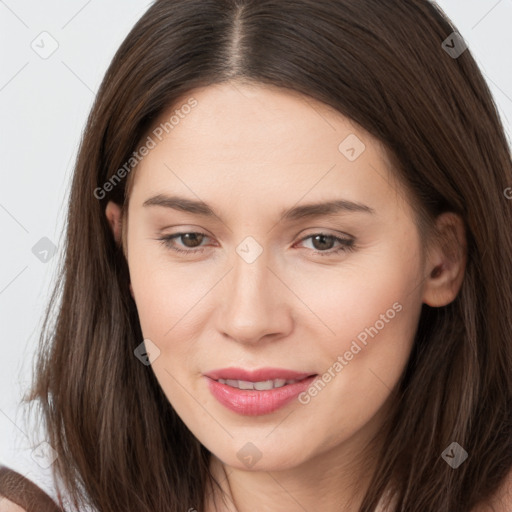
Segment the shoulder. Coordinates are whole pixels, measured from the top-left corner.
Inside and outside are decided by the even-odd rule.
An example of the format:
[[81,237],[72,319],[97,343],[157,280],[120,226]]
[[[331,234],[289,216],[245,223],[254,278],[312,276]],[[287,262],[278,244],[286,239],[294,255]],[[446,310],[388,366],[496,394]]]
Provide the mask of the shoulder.
[[488,503],[478,505],[470,511],[472,512],[508,512],[512,511],[512,471],[510,471],[501,486]]
[[62,512],[53,499],[35,484],[24,476],[17,472],[4,466],[0,466],[0,512],[21,512],[37,510],[39,512]]
[[34,495],[29,490],[28,484],[31,484],[30,489],[37,489],[56,503],[61,499],[66,502],[67,494],[53,470],[53,465],[58,455],[57,453],[46,440],[47,435],[37,403],[20,403],[12,409],[12,416],[16,418],[17,422],[7,422],[6,428],[0,424],[2,435],[0,446],[0,495],[27,509],[24,505],[12,496],[6,495],[4,489],[8,489],[12,493],[17,487],[22,488],[25,495]]
[[6,498],[1,497],[0,495],[0,512],[27,512],[27,510],[17,505]]

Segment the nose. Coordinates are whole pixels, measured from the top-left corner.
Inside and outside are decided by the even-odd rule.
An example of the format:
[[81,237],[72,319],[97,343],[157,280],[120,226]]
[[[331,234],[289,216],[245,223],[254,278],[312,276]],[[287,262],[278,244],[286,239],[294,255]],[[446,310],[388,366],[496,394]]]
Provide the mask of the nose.
[[217,319],[217,329],[224,335],[240,343],[247,344],[257,344],[265,338],[269,341],[274,340],[287,336],[293,328],[293,318],[290,310],[292,306],[291,299],[293,295],[286,287],[279,276],[279,272],[269,267],[265,251],[253,262],[249,264],[237,255],[234,261],[234,266],[227,276],[219,290],[219,304]]

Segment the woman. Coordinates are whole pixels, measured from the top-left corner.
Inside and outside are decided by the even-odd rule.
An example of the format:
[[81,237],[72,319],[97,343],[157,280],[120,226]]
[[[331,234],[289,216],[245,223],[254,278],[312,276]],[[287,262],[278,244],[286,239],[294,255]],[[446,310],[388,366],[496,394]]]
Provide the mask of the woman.
[[[455,28],[436,6],[428,1],[328,0],[157,0],[124,41],[106,74],[84,134],[70,195],[65,263],[51,304],[59,311],[54,325],[48,315],[32,398],[40,404],[52,455],[56,502],[65,510],[154,511],[344,510],[349,511],[510,511],[512,364],[512,206],[505,192],[512,183],[512,161],[504,130],[485,81]],[[30,482],[22,480],[15,491],[3,491],[9,500],[30,510],[18,497]]]

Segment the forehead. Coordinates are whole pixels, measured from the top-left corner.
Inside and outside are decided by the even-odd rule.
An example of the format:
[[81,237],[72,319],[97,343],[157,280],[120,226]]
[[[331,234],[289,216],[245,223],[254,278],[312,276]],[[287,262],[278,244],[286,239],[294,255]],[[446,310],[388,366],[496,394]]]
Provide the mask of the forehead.
[[[130,175],[134,188],[141,194],[156,193],[177,187],[200,195],[208,191],[214,195],[241,194],[255,198],[268,197],[277,192],[281,195],[299,198],[314,191],[320,194],[334,190],[342,192],[345,198],[354,200],[364,189],[366,198],[391,191],[399,192],[387,154],[382,144],[359,126],[329,106],[296,92],[272,86],[234,83],[224,83],[196,89],[184,96],[162,114],[148,133],[155,146]],[[194,108],[186,107],[193,99]]]
[[[224,160],[232,157],[237,158],[250,152],[262,162],[288,156],[298,163],[303,158],[317,157],[320,151],[337,155],[339,144],[344,136],[352,134],[368,140],[370,135],[331,107],[295,91],[266,85],[229,82],[196,89],[175,102],[173,106],[165,111],[155,123],[152,133],[159,130],[161,135],[158,139],[171,140],[175,149],[199,148],[210,151]],[[184,109],[191,97],[198,103],[191,109]],[[172,127],[168,126],[172,118],[174,123]]]

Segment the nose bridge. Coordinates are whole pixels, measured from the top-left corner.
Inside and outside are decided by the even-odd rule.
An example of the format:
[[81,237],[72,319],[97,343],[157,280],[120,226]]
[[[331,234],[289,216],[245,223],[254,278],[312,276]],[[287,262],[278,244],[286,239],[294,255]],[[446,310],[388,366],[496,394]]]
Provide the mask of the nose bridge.
[[270,269],[271,263],[267,252],[253,239],[245,239],[236,249],[237,253],[233,260],[233,268],[226,281],[223,290],[219,329],[231,337],[242,342],[255,342],[264,336],[271,334],[281,334],[290,327],[286,312],[283,303],[283,296],[279,281]]

